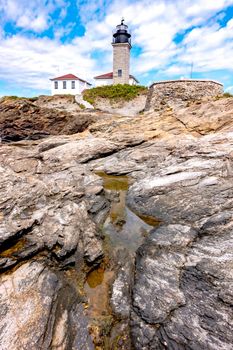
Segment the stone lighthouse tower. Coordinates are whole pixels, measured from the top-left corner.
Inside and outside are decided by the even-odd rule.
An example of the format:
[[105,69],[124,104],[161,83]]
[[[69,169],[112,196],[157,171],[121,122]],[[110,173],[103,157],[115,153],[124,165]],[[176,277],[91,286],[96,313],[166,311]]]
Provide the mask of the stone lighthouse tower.
[[128,26],[124,24],[124,19],[122,19],[121,24],[116,26],[113,35],[113,40],[112,44],[113,48],[113,84],[129,84],[130,72],[130,61],[131,39],[131,35],[128,31]]

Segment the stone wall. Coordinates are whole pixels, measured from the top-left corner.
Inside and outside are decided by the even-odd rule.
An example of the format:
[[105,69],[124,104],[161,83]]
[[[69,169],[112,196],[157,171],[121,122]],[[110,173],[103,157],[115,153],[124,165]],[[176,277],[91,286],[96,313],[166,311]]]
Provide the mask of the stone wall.
[[190,101],[195,101],[200,100],[204,98],[212,97],[223,94],[223,85],[217,82],[210,80],[197,80],[191,79],[189,80],[174,80],[157,82],[152,84],[149,91],[146,103],[145,110],[158,110],[165,109],[171,107],[173,108],[178,107],[178,108],[187,106]]

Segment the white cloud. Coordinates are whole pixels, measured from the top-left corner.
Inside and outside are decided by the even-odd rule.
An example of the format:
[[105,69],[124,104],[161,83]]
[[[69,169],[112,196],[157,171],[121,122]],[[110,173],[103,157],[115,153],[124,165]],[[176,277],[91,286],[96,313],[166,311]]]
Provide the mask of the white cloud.
[[[149,0],[144,0],[122,5],[117,2],[113,5],[102,23],[102,27],[116,24],[120,17],[124,16],[127,22],[132,29],[133,35],[133,43],[141,48],[142,52],[139,58],[133,58],[133,72],[137,74],[141,74],[149,70],[156,70],[160,69],[164,71],[173,63],[178,62],[181,66],[184,65],[184,69],[177,67],[175,69],[169,68],[166,73],[174,73],[179,71],[182,75],[187,72],[187,67],[192,61],[192,54],[199,65],[208,71],[214,67],[218,69],[226,67],[229,68],[230,60],[221,61],[221,51],[226,45],[226,40],[232,39],[231,21],[229,22],[226,30],[220,28],[216,25],[209,29],[208,24],[214,22],[212,17],[220,11],[224,10],[224,7],[233,4],[233,0],[217,0],[213,2],[212,0],[198,0],[194,2],[190,0],[183,1],[181,0],[176,1],[162,0],[155,1]],[[195,26],[197,40],[207,42],[209,47],[200,46],[194,39],[190,40],[190,45],[186,42],[179,44],[174,43],[174,38],[179,34],[185,33],[185,31]],[[218,47],[217,58],[214,62],[210,62],[214,57],[214,52],[210,56],[210,50],[211,42],[215,51]],[[232,57],[232,50],[229,43],[227,50]],[[201,37],[204,31],[206,31],[205,38]],[[191,49],[194,45],[195,49]]]
[[208,72],[216,70],[222,70],[226,69],[232,71],[233,69],[232,60],[229,58],[233,56],[233,20],[229,20],[226,26],[222,28],[216,24],[210,27],[206,26],[195,28],[186,36],[182,46],[180,45],[181,50],[174,65],[165,70],[166,75],[179,73],[180,74],[187,74],[187,70],[190,71],[190,66],[193,61],[194,65],[194,71],[199,72]]
[[111,5],[112,1],[110,0],[91,0],[87,1],[83,0],[77,0],[77,3],[78,13],[83,23],[86,24],[89,22],[96,21],[94,20],[99,20],[101,21],[105,16],[107,11]]
[[[233,0],[185,0],[156,0],[125,1],[123,6],[119,1],[101,0],[77,0],[77,13],[85,26],[85,33],[82,37],[78,36],[66,44],[60,42],[59,38],[68,34],[73,29],[74,23],[61,27],[54,27],[55,39],[41,38],[28,38],[25,33],[11,37],[0,37],[0,79],[11,81],[23,86],[41,89],[49,88],[48,78],[52,76],[73,73],[90,80],[92,76],[111,70],[112,55],[111,38],[113,30],[123,15],[133,34],[132,39],[133,45],[140,47],[141,53],[139,57],[132,57],[131,71],[135,74],[139,74],[153,80],[153,76],[149,76],[147,72],[157,70],[166,77],[189,75],[191,62],[194,61],[194,71],[207,73],[213,70],[226,69],[232,71],[233,43],[233,19],[228,21],[226,27],[221,27],[214,16],[218,19],[223,18],[225,7],[233,4]],[[66,16],[68,1],[62,0],[20,0],[0,0],[0,14],[4,12],[5,21],[14,22],[16,26],[36,32],[41,32],[54,24],[52,16],[53,11],[59,9],[61,16]],[[180,35],[180,43],[173,40]]]
[[189,2],[190,5],[186,8],[185,13],[190,16],[195,16],[204,15],[210,12],[216,12],[227,6],[231,5],[233,3],[232,0],[204,0],[206,1],[200,0],[196,0],[194,4],[192,0],[192,2]]
[[228,86],[230,87],[227,87],[225,91],[228,92],[233,93],[233,86]]
[[20,17],[19,17],[16,23],[17,26],[19,27],[26,28],[32,30],[36,32],[40,32],[44,30],[48,27],[47,19],[46,16],[42,15],[39,16],[31,20],[29,15],[24,15]]
[[91,78],[96,73],[95,68],[95,62],[89,57],[80,53],[78,45],[72,44],[62,45],[57,42],[47,39],[28,39],[18,35],[7,39],[1,44],[0,59],[0,79],[7,80],[12,83],[14,82],[24,87],[28,87],[40,89],[49,89],[49,78],[59,75],[70,73],[76,74],[84,78]]
[[5,22],[9,21],[14,23],[16,27],[28,30],[32,30],[39,33],[47,29],[52,23],[51,15],[55,10],[60,9],[60,16],[64,16],[66,13],[66,8],[69,3],[64,0],[30,0],[32,1],[24,0],[0,0],[0,8],[1,22]]

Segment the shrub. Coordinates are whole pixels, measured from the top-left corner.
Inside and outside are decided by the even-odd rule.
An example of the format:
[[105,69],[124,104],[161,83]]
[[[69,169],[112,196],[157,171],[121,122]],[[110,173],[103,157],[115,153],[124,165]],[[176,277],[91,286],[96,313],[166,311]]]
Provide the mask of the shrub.
[[99,98],[104,98],[117,101],[123,100],[124,101],[129,101],[133,99],[139,95],[141,93],[146,93],[147,89],[146,87],[142,86],[135,85],[121,84],[116,84],[118,85],[114,85],[102,86],[90,89],[85,90],[83,94],[83,99],[92,104],[94,104],[95,100]]
[[37,97],[21,97],[13,95],[11,96],[6,96],[2,97],[2,101],[13,100],[27,100],[33,102],[34,102],[39,98]]
[[227,92],[226,92],[221,95],[219,95],[215,96],[215,100],[218,100],[224,98],[228,98],[233,97],[233,95],[231,93]]
[[223,97],[227,98],[232,97],[233,97],[233,95],[231,93],[227,92],[226,91],[223,95]]
[[4,96],[2,99],[6,101],[7,100],[15,100],[22,99],[20,97],[16,96],[12,95],[14,96]]
[[79,106],[82,110],[86,108],[85,107],[84,104],[80,103],[78,103]]
[[38,97],[32,97],[28,98],[24,98],[32,102],[34,102],[38,100]]

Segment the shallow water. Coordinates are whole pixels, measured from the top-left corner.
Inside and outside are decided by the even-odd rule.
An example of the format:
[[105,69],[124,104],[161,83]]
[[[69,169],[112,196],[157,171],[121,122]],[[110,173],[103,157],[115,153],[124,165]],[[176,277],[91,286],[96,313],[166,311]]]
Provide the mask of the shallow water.
[[106,270],[102,267],[100,267],[90,272],[87,276],[87,279],[85,285],[85,292],[88,298],[88,314],[93,318],[105,316],[112,313],[109,306],[109,288],[113,279],[114,275],[114,271],[110,271]]
[[144,238],[153,227],[158,225],[158,221],[151,217],[140,217],[126,206],[126,197],[127,191],[131,182],[129,177],[125,176],[118,176],[108,175],[104,173],[96,173],[103,178],[105,190],[109,190],[118,194],[118,199],[117,197],[112,201],[109,215],[104,224],[103,228],[105,235],[109,238],[110,244],[112,249],[119,248],[126,248],[129,252],[134,253],[143,242]]
[[103,320],[111,315],[111,309],[109,303],[111,286],[114,280],[116,273],[117,265],[124,263],[124,261],[118,261],[123,255],[119,252],[123,252],[124,259],[133,259],[136,251],[143,242],[145,237],[153,227],[157,226],[159,223],[154,217],[140,217],[129,209],[126,205],[126,196],[128,188],[132,182],[130,178],[126,176],[118,176],[108,175],[102,172],[96,172],[103,180],[103,185],[109,198],[111,198],[111,207],[107,218],[103,226],[103,230],[105,237],[105,245],[107,245],[107,254],[112,262],[107,266],[102,265],[88,274],[84,288],[85,293],[88,301],[86,311],[89,317],[93,320]]
[[[125,250],[131,255],[135,253],[137,249],[142,243],[145,237],[153,227],[158,225],[158,221],[151,217],[140,217],[131,211],[126,205],[126,197],[127,191],[131,182],[130,178],[126,176],[120,176],[108,175],[103,172],[97,172],[95,173],[103,179],[103,185],[105,190],[113,194],[110,211],[108,216],[103,226],[103,230],[108,243],[108,253],[112,256],[114,255],[114,251]],[[103,299],[106,299],[106,293],[108,293],[103,286],[108,282],[108,278],[105,275],[109,273],[108,269],[98,268],[89,274],[85,285],[85,289],[88,299],[95,300],[96,308],[98,301],[96,295],[102,288],[102,295]],[[100,304],[103,304],[100,299]]]
[[95,174],[101,177],[103,181],[103,185],[104,189],[108,190],[117,191],[127,191],[129,187],[130,183],[129,177],[124,175],[117,176],[113,175],[109,175],[104,172],[100,171],[96,171]]

